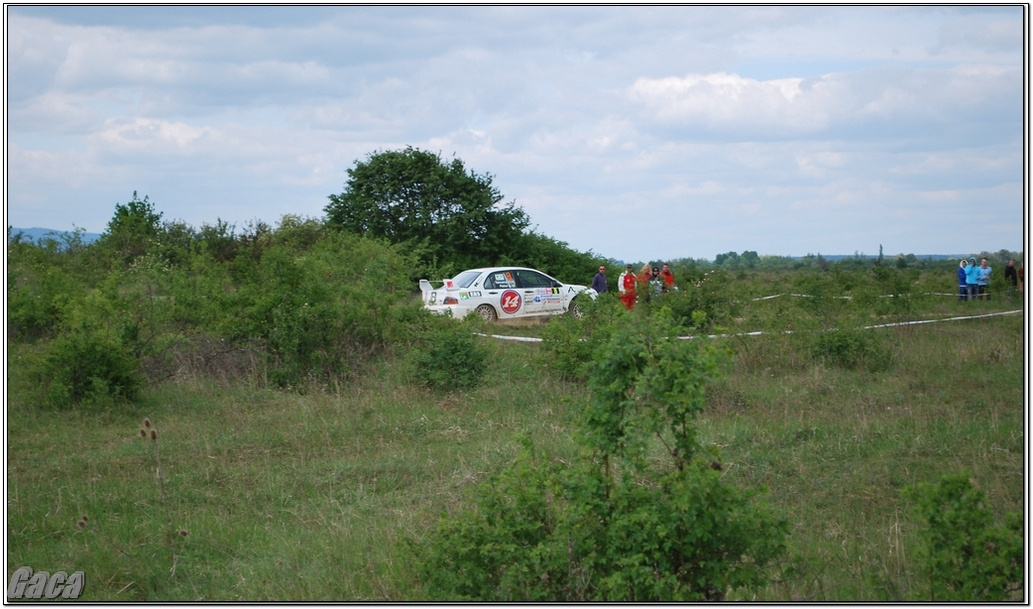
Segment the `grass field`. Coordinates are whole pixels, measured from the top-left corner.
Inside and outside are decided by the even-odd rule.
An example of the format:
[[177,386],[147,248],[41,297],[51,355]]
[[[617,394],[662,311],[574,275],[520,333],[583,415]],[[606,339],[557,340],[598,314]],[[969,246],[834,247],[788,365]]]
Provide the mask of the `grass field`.
[[[592,397],[582,385],[555,374],[541,344],[479,338],[491,355],[487,376],[478,388],[451,395],[416,388],[403,358],[386,359],[362,371],[362,380],[334,391],[281,392],[254,385],[227,385],[190,375],[147,388],[138,404],[101,413],[43,411],[28,401],[22,362],[33,347],[8,343],[7,466],[7,577],[22,564],[49,571],[86,571],[83,599],[99,601],[422,600],[405,541],[420,538],[437,519],[469,501],[469,490],[514,457],[520,432],[558,458],[575,454],[579,413]],[[807,306],[778,299],[748,305],[719,331],[773,330],[770,334],[718,338],[733,354],[727,372],[709,391],[708,409],[698,423],[702,440],[719,448],[727,480],[745,487],[766,486],[771,502],[791,524],[788,556],[778,565],[774,584],[754,595],[732,594],[730,599],[778,601],[871,601],[924,599],[923,577],[916,566],[917,522],[901,490],[966,471],[999,516],[1024,509],[1026,464],[1024,314],[869,330],[876,335],[880,364],[847,368],[815,356],[812,334],[777,332],[786,327],[817,329],[828,319],[841,324],[847,317],[805,316]],[[856,319],[856,324],[1021,310],[1019,299],[972,303],[932,298],[903,315]],[[492,327],[494,333],[536,336],[542,327]]]

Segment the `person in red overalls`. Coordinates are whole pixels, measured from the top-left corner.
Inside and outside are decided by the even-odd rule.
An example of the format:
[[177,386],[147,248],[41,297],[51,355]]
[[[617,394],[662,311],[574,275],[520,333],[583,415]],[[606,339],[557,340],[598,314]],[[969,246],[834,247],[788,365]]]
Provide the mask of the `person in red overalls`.
[[667,293],[674,285],[675,278],[673,274],[670,270],[669,264],[664,263],[660,274],[663,280],[662,292]]
[[636,298],[636,278],[631,266],[629,263],[624,273],[620,275],[619,286],[620,298],[627,310],[632,310],[634,306]]

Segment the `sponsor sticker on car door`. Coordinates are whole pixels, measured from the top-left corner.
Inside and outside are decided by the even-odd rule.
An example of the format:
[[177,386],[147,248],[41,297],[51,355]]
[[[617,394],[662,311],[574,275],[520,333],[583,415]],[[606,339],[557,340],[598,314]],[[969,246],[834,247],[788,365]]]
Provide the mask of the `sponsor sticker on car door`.
[[542,311],[550,313],[555,313],[563,310],[563,296],[560,292],[560,288],[540,288],[536,297],[542,301]]

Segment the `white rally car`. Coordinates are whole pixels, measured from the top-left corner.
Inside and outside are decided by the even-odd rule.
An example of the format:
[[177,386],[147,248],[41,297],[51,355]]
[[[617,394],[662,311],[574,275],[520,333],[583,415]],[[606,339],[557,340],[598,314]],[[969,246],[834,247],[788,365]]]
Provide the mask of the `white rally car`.
[[537,270],[518,267],[491,267],[464,271],[452,279],[444,279],[442,287],[435,289],[428,280],[422,278],[419,282],[425,308],[435,313],[444,314],[449,311],[456,318],[461,318],[474,311],[488,322],[518,318],[557,315],[568,311],[580,318],[581,312],[577,301],[579,297],[597,298],[597,291],[583,285],[565,284]]

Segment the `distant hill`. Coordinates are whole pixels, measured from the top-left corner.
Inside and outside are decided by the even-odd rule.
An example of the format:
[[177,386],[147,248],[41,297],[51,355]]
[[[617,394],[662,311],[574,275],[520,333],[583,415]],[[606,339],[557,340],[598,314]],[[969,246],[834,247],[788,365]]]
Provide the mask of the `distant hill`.
[[[72,234],[72,231],[61,231],[52,229],[35,227],[31,228],[26,228],[10,227],[9,236],[9,240],[12,239],[20,233],[23,240],[38,243],[45,238],[50,238],[62,242],[62,236]],[[101,235],[96,233],[82,233],[82,239],[83,243],[91,243],[99,239]]]

